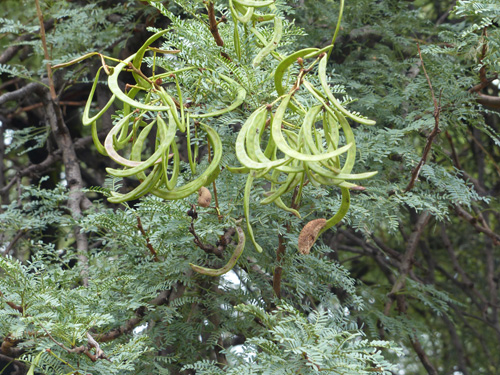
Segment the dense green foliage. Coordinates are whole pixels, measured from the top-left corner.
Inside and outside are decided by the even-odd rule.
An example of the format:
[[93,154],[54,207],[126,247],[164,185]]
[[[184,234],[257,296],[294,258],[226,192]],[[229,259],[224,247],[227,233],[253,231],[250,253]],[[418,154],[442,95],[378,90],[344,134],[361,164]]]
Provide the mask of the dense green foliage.
[[[93,51],[120,60],[134,54],[155,31],[170,29],[154,45],[162,50],[180,49],[179,55],[146,54],[142,68],[147,76],[188,66],[198,68],[176,76],[188,112],[205,113],[227,108],[238,94],[220,75],[231,77],[247,93],[243,104],[233,110],[201,120],[218,134],[222,143],[221,171],[207,187],[212,191],[211,207],[197,206],[197,194],[178,200],[165,200],[150,193],[115,205],[106,200],[132,190],[140,183],[133,176],[122,178],[106,175],[106,168],[118,166],[93,146],[90,128],[81,121],[94,78],[103,61],[96,56],[54,71],[55,100],[50,97],[44,53],[36,9],[32,2],[8,0],[1,3],[0,34],[0,252],[0,372],[15,374],[238,374],[486,374],[495,374],[500,364],[499,261],[499,99],[497,74],[500,69],[500,6],[496,0],[444,1],[346,0],[341,27],[327,64],[329,86],[347,109],[377,121],[370,127],[350,120],[356,142],[354,173],[379,172],[373,177],[357,182],[367,188],[351,190],[350,208],[341,223],[322,234],[308,255],[298,252],[298,236],[307,221],[332,217],[342,206],[339,186],[302,181],[300,205],[294,203],[298,188],[282,196],[285,204],[299,210],[300,218],[273,204],[260,204],[271,184],[262,178],[254,180],[250,192],[250,217],[243,207],[248,173],[231,173],[229,169],[240,166],[234,147],[240,128],[255,110],[278,99],[273,77],[282,58],[305,47],[323,48],[331,43],[342,3],[329,0],[275,1],[276,7],[258,9],[283,19],[283,34],[276,50],[255,61],[273,35],[274,22],[235,23],[227,0],[117,1],[41,1],[51,66],[62,64]],[[191,145],[199,144],[196,173],[190,167],[185,133],[179,130],[176,141],[180,151],[179,186],[197,178],[212,161],[204,130],[192,135]],[[246,229],[246,248],[231,272],[219,278],[194,272],[190,263],[216,269],[227,263],[238,241],[235,225]],[[128,111],[117,101],[98,121],[100,141]],[[91,111],[95,115],[111,96],[102,70]],[[302,88],[295,96],[304,107],[316,106],[315,97]],[[217,46],[210,19],[212,3],[223,46]],[[119,79],[119,89],[138,80],[125,72]],[[250,223],[262,252],[257,251],[251,240],[246,224]],[[165,80],[162,85],[174,96],[178,93],[175,82]],[[321,89],[316,65],[307,79]],[[145,143],[150,151],[159,146],[152,134]],[[291,113],[285,126],[299,121],[300,115]],[[347,144],[347,136],[340,132],[338,146]],[[291,87],[298,71],[286,76]]]

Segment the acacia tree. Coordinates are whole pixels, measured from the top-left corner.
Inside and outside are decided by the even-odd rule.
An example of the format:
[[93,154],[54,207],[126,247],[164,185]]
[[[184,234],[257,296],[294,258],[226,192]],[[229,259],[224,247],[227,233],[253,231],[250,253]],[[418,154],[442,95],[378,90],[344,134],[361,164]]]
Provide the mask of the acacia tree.
[[288,1],[150,1],[93,1],[3,1],[0,65],[0,182],[2,237],[0,295],[2,300],[0,366],[4,373],[77,374],[143,373],[200,374],[234,373],[431,374],[492,374],[499,365],[498,262],[498,134],[499,6],[495,0],[451,1]]

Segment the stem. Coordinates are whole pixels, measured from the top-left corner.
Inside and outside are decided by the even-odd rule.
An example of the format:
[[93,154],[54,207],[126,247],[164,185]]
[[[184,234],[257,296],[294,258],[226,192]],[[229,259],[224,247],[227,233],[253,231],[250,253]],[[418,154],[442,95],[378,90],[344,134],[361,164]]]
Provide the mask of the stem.
[[45,350],[61,362],[69,367],[71,367],[75,372],[76,370],[76,368],[75,368],[70,364],[69,363],[58,356],[50,349]]
[[[222,216],[220,213],[218,199],[216,185],[215,180],[212,182],[213,186],[214,198],[215,202],[215,206],[217,214],[219,221],[221,221],[223,217]],[[210,142],[207,138],[208,159],[208,162],[211,163],[211,147]]]
[[[279,234],[278,241],[279,239],[278,246],[276,257],[276,261],[278,264],[274,271],[273,278],[273,289],[278,299],[281,299],[281,284],[282,272],[283,270],[280,264],[285,254],[286,249],[286,245],[284,235]],[[300,189],[296,187],[293,194],[291,208],[294,209],[298,209],[299,202],[297,198],[299,193]],[[291,229],[289,224],[287,224],[286,227],[287,232],[290,233]]]
[[150,242],[149,238],[146,233],[142,225],[141,217],[137,216],[137,226],[140,231],[142,235],[145,239],[146,241],[146,245],[150,251],[150,252],[153,256],[155,262],[159,262],[159,258],[158,258],[156,250],[155,250]]
[[[208,4],[207,5],[207,10],[210,26],[210,31],[212,34],[214,38],[217,45],[217,46],[222,47],[224,46],[224,43],[220,34],[218,30],[218,23],[215,17],[215,15],[214,4],[212,0],[209,0]],[[227,60],[232,61],[232,60],[225,52],[221,51],[221,56],[222,56],[227,59]]]
[[47,59],[46,67],[48,75],[49,85],[50,90],[51,98],[54,102],[57,98],[57,96],[52,76],[53,76],[52,69],[51,65],[49,61],[51,59],[49,55],[46,41],[46,37],[44,24],[43,15],[40,7],[39,0],[35,0],[36,9],[40,25],[40,35],[44,52],[45,61]]
[[338,19],[335,31],[331,42],[332,46],[328,53],[327,58],[328,60],[330,56],[333,49],[333,45],[337,37],[338,33],[340,29],[340,26],[343,14],[344,6],[344,0],[340,0],[340,7]]
[[441,109],[441,96],[442,90],[440,94],[439,101],[437,101],[432,84],[425,68],[425,65],[422,56],[419,44],[417,42],[417,47],[420,60],[422,64],[422,68],[428,83],[430,90],[434,106],[433,116],[435,120],[435,125],[433,129],[429,135],[420,161],[413,171],[410,181],[406,187],[405,192],[409,191],[413,188],[421,170],[426,161],[434,140],[435,138],[441,131],[439,128],[440,115]]
[[278,238],[279,243],[276,256],[276,260],[278,264],[274,272],[273,279],[273,288],[277,298],[281,300],[281,288],[282,268],[279,264],[284,256],[285,255],[286,247],[284,237],[281,233]]

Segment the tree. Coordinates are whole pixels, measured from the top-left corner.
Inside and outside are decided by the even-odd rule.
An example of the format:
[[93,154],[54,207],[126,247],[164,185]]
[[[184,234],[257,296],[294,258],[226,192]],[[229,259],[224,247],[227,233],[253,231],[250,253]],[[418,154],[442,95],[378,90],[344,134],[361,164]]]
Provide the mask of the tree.
[[2,2],[0,72],[0,135],[1,259],[0,370],[12,374],[139,374],[308,373],[355,374],[493,374],[499,365],[500,324],[498,310],[498,202],[499,180],[498,91],[500,6],[494,0],[424,1],[240,1],[47,1],[6,1]]

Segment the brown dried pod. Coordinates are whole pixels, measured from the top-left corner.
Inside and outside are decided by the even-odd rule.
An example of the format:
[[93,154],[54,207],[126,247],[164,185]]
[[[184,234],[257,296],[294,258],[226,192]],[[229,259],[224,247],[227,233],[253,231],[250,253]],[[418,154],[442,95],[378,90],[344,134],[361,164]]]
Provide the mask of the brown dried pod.
[[326,219],[320,218],[321,219],[316,219],[309,222],[305,225],[300,234],[298,240],[298,248],[301,254],[305,254],[306,255],[310,253],[311,248],[315,242],[320,231],[326,224]]
[[198,205],[205,208],[210,206],[212,196],[208,188],[204,187],[201,187],[198,191]]

